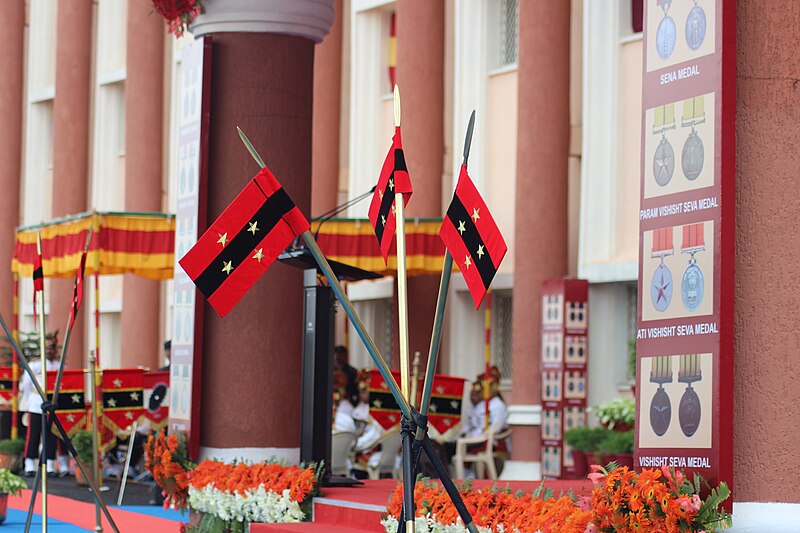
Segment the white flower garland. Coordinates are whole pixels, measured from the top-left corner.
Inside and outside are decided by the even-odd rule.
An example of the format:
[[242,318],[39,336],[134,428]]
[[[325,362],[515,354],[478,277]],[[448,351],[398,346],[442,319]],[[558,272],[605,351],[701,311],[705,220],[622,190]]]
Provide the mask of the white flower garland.
[[304,514],[301,510],[298,502],[290,499],[290,489],[284,489],[280,494],[272,491],[267,491],[262,483],[256,490],[247,490],[244,495],[216,489],[213,483],[209,483],[202,490],[189,485],[189,505],[193,510],[214,515],[223,520],[256,523],[274,523],[299,522],[304,519]]
[[[429,513],[424,517],[416,517],[415,522],[415,533],[466,533],[467,530],[460,518],[456,523],[447,525],[438,522],[434,516]],[[389,516],[381,521],[381,523],[387,533],[397,533],[398,529],[398,520],[393,516]],[[478,527],[479,533],[494,533],[491,528],[483,527]],[[504,529],[501,524],[498,528],[499,533],[504,533]]]

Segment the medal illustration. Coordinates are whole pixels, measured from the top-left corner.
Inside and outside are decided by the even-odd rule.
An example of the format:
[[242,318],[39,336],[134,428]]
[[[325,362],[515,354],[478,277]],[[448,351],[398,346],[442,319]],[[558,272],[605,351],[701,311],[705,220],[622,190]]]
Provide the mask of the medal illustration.
[[669,356],[657,356],[652,359],[652,364],[650,378],[650,382],[657,383],[659,386],[651,401],[650,410],[650,422],[652,430],[659,436],[663,436],[666,432],[670,424],[671,416],[671,403],[668,395],[662,386],[666,383],[671,383],[673,379],[672,376],[671,364],[672,358]]
[[653,231],[653,240],[651,256],[660,258],[660,262],[654,273],[651,284],[651,298],[653,306],[658,312],[662,312],[667,309],[671,301],[673,290],[672,276],[670,271],[664,262],[664,257],[674,254],[673,239],[673,227],[657,229]]
[[682,127],[690,127],[691,131],[683,146],[681,162],[683,173],[688,180],[693,181],[698,178],[702,170],[704,162],[704,147],[702,141],[696,131],[696,126],[705,122],[704,103],[704,96],[699,96],[688,99],[683,102],[683,116],[681,122]]
[[667,131],[676,127],[674,113],[674,103],[655,107],[654,112],[653,134],[661,134],[661,139],[656,149],[653,161],[653,174],[656,182],[662,187],[667,185],[673,176],[675,164],[675,156],[673,148],[666,136]]
[[681,282],[681,296],[684,307],[688,311],[694,311],[701,305],[704,294],[704,279],[702,271],[698,265],[695,257],[695,253],[705,250],[704,243],[704,222],[683,226],[682,253],[686,253],[690,254],[689,264],[683,274]]
[[668,10],[673,0],[657,0],[657,4],[664,11],[664,17],[659,24],[656,34],[656,48],[659,56],[665,60],[671,55],[674,49],[676,40],[676,26],[674,20],[668,14]]
[[688,15],[685,26],[685,35],[687,44],[691,50],[697,50],[702,44],[704,40],[706,32],[706,18],[704,10],[698,5],[698,1],[695,0],[695,4]]
[[681,429],[685,436],[690,437],[698,430],[702,412],[700,399],[691,384],[702,380],[702,373],[700,367],[700,354],[680,355],[679,382],[688,384],[681,399],[679,406],[679,421]]

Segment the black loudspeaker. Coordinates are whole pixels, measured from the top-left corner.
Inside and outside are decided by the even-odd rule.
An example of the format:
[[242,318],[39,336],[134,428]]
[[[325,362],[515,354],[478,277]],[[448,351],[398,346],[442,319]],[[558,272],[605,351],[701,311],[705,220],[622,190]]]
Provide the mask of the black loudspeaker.
[[332,368],[334,340],[334,295],[329,287],[317,286],[315,269],[304,270],[304,306],[301,432],[300,461],[325,461],[324,483],[330,476],[332,415]]

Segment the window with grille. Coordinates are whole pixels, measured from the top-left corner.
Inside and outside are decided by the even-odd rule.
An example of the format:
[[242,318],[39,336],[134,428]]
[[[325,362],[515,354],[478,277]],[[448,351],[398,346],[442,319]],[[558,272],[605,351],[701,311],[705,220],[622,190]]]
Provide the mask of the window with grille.
[[512,379],[512,295],[511,291],[492,291],[492,335],[491,342],[493,364],[498,365],[503,381]]
[[516,64],[518,55],[518,0],[499,0],[498,27],[498,52],[496,64],[498,68]]

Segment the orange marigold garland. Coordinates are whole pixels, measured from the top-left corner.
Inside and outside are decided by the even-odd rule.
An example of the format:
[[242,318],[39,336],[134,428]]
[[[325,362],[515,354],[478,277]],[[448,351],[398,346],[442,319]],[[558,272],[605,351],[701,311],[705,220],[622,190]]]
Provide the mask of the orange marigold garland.
[[195,465],[188,458],[183,434],[175,434],[168,436],[163,429],[155,436],[151,435],[145,445],[146,466],[161,489],[164,497],[164,508],[172,508],[184,511],[188,508],[188,475]]
[[[606,469],[595,464],[589,478],[596,484],[591,494],[579,498],[572,494],[555,497],[541,486],[532,493],[515,493],[497,488],[472,490],[469,484],[459,487],[463,500],[477,526],[487,532],[539,531],[543,533],[597,533],[658,532],[675,533],[723,531],[732,525],[732,517],[719,507],[731,494],[725,482],[709,491],[705,501],[699,497],[705,481],[696,474],[691,484],[680,471],[644,469],[640,474],[612,463]],[[435,533],[455,531],[460,519],[447,494],[440,484],[423,479],[415,485],[416,519],[427,521],[427,530]],[[396,532],[403,498],[402,486],[398,484],[387,507],[387,514],[382,522],[387,532]]]

